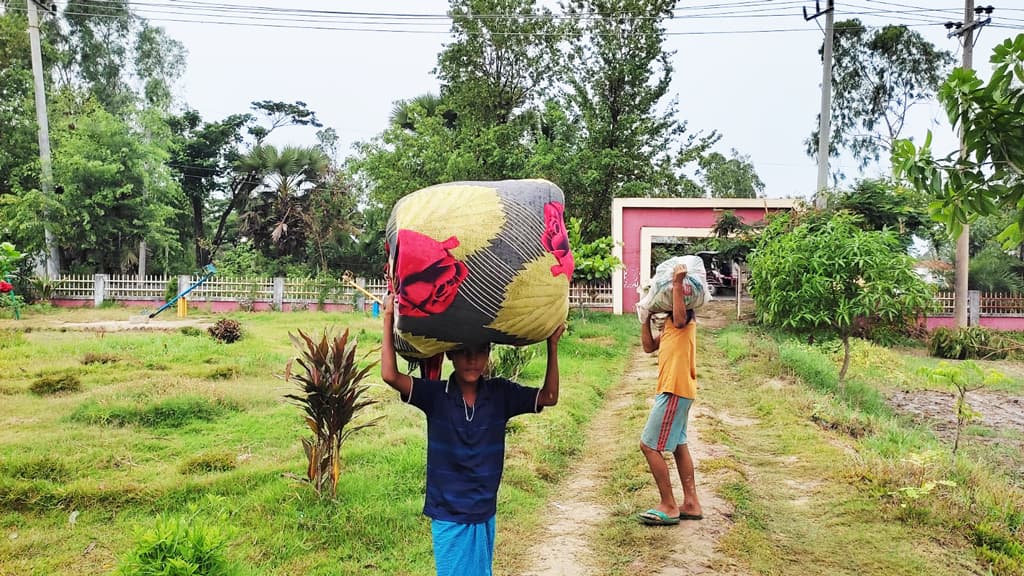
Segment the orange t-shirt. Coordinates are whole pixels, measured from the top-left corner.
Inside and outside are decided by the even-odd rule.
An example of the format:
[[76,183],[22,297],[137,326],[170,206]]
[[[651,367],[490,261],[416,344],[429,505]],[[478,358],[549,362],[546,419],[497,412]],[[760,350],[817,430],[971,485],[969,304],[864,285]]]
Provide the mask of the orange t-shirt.
[[696,320],[692,321],[682,328],[678,328],[672,323],[671,317],[666,320],[660,339],[658,362],[659,366],[659,374],[656,394],[668,392],[674,395],[690,399],[695,399],[697,386],[695,357],[696,351]]

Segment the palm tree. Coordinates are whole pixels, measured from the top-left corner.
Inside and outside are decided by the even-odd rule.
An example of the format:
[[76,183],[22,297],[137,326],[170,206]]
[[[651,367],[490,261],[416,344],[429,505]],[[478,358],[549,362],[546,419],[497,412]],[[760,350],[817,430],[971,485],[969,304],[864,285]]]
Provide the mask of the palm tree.
[[[392,125],[397,125],[406,130],[416,131],[414,120],[413,110],[417,107],[421,108],[427,117],[437,116],[439,112],[443,107],[444,101],[440,96],[430,93],[426,93],[407,100],[400,100],[394,103],[389,120]],[[445,109],[439,113],[444,118],[446,128],[453,129],[456,125],[457,113],[449,109]]]
[[280,150],[270,145],[263,145],[256,151],[262,174],[261,183],[252,190],[246,209],[242,212],[240,226],[242,234],[252,239],[255,245],[262,250],[295,255],[305,248],[305,213],[309,192],[319,184],[330,168],[330,160],[324,152],[317,147],[286,146]]

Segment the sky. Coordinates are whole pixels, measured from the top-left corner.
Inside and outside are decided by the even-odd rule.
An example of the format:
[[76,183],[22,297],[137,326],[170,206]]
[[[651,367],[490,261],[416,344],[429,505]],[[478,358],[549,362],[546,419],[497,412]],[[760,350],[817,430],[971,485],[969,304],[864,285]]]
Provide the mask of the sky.
[[[339,155],[348,156],[352,142],[368,140],[384,130],[395,101],[440,90],[432,71],[443,45],[451,40],[446,0],[259,0],[247,4],[249,11],[239,13],[240,0],[142,0],[133,3],[137,12],[181,42],[187,50],[187,68],[176,90],[181,98],[210,121],[247,110],[254,100],[304,101],[340,138]],[[673,52],[674,77],[669,96],[678,100],[679,117],[691,131],[717,131],[723,136],[715,149],[727,155],[734,149],[749,157],[764,184],[766,197],[809,197],[816,184],[817,162],[806,155],[804,142],[815,128],[821,101],[822,65],[818,54],[823,38],[824,17],[805,22],[802,9],[815,14],[814,0],[696,0],[676,3],[675,18],[667,22],[666,50]],[[957,38],[948,38],[943,22],[963,20],[963,4],[957,0],[836,0],[835,20],[857,17],[868,25],[908,24],[938,47],[954,52],[959,63],[963,51]],[[991,49],[1004,39],[1024,31],[1024,0],[1002,0],[975,43],[974,62],[980,76],[988,78]],[[936,102],[913,109],[904,136],[921,141],[930,128],[935,134],[934,151],[944,154],[956,149],[957,139]],[[313,129],[287,127],[271,138],[275,144],[315,144]],[[854,160],[840,159],[837,164],[851,177],[876,175],[877,170],[859,171]],[[435,18],[384,16],[380,14],[429,15]],[[280,9],[319,11],[303,13]]]

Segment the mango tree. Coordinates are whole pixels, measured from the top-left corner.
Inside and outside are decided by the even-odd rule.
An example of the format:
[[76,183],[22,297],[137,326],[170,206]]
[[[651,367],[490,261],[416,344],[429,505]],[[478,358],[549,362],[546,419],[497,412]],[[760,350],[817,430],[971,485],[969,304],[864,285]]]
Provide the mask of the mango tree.
[[838,337],[842,342],[844,355],[838,381],[844,382],[850,356],[850,338],[862,323],[903,327],[926,311],[933,303],[933,291],[913,271],[913,260],[903,251],[895,234],[889,231],[864,231],[859,217],[845,212],[834,213],[788,214],[776,216],[762,235],[757,247],[748,258],[751,274],[749,290],[756,303],[757,315],[765,324],[799,332],[824,332]]

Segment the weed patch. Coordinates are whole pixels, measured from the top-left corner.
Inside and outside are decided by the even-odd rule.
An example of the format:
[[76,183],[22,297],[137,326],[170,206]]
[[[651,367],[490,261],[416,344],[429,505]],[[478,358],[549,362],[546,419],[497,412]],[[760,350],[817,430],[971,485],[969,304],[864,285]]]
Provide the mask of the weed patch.
[[30,385],[30,389],[34,394],[42,396],[51,395],[68,392],[79,392],[82,388],[82,384],[80,379],[76,374],[70,373],[63,373],[61,374],[46,375],[37,379]]
[[101,364],[108,364],[117,362],[121,359],[117,355],[110,353],[101,353],[89,352],[84,355],[81,361],[82,365]]
[[88,424],[121,427],[131,425],[136,425],[151,428],[179,428],[196,421],[211,421],[225,414],[240,409],[235,404],[222,400],[213,400],[200,396],[182,396],[165,399],[156,403],[142,406],[122,405],[105,405],[92,400],[82,404],[69,416],[72,421]]
[[189,458],[182,462],[179,467],[179,471],[183,474],[199,474],[228,471],[236,468],[237,464],[236,458],[232,453],[226,452],[211,452],[196,455]]

